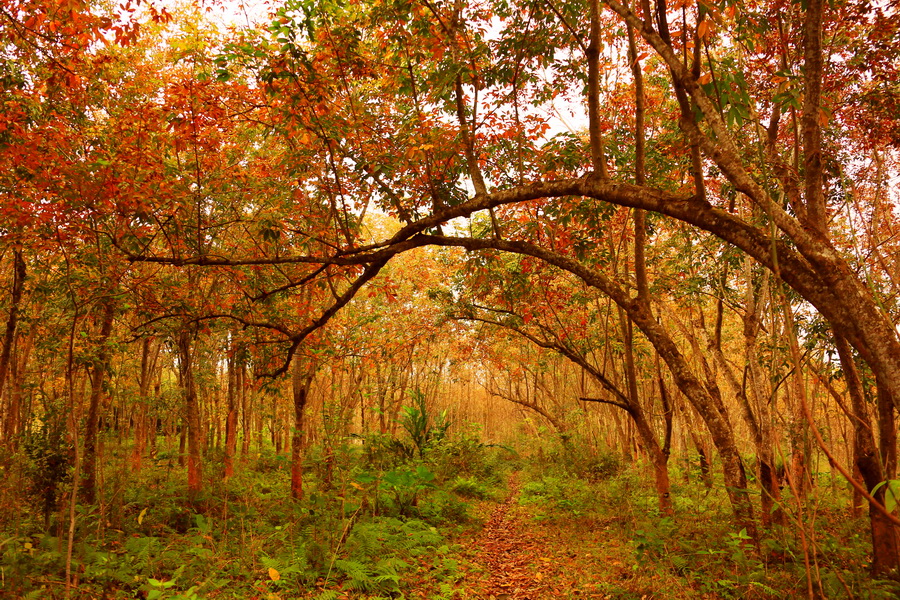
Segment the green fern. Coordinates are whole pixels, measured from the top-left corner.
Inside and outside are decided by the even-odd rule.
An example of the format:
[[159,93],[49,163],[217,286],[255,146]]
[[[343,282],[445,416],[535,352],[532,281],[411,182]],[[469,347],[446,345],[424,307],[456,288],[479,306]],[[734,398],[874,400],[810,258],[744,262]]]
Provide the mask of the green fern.
[[337,559],[334,564],[335,568],[347,578],[346,586],[357,591],[367,592],[377,590],[378,586],[371,572],[365,564],[350,560]]

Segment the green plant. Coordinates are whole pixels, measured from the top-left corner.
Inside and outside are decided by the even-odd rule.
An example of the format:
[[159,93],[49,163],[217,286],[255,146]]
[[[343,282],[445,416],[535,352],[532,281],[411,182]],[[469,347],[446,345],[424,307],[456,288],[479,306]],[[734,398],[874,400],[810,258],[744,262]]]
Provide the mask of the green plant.
[[638,563],[652,563],[669,556],[668,543],[672,539],[675,528],[675,524],[672,518],[666,517],[655,522],[649,523],[634,531],[633,540],[635,548],[635,555]]
[[453,494],[441,489],[436,489],[427,495],[426,499],[420,502],[418,508],[418,513],[421,518],[433,524],[458,523],[463,523],[469,520],[468,504],[460,500]]
[[400,417],[398,421],[401,426],[409,436],[414,448],[418,453],[419,457],[423,457],[426,449],[430,444],[438,442],[444,438],[450,425],[446,411],[441,412],[435,421],[431,418],[427,406],[425,394],[418,390],[413,390],[410,395],[414,405],[402,407]]
[[484,499],[491,497],[490,490],[482,483],[473,477],[464,477],[458,476],[449,483],[449,489],[453,492],[459,495],[467,498]]
[[568,476],[563,477],[547,475],[537,480],[526,482],[522,487],[520,497],[520,503],[527,505],[537,505],[545,509],[546,513],[535,515],[540,519],[552,516],[554,512],[562,511],[568,513],[568,516],[579,516],[589,511],[594,510],[596,502],[596,493],[589,483],[583,480]]
[[175,589],[178,580],[181,576],[184,570],[184,566],[177,569],[169,580],[161,580],[153,578],[148,578],[147,583],[147,600],[197,600],[200,598],[199,591],[202,586],[195,585],[182,592]]
[[56,509],[62,487],[71,480],[73,456],[74,449],[64,436],[61,427],[53,424],[56,421],[48,418],[37,430],[33,430],[26,436],[23,447],[27,460],[25,471],[28,483],[27,488],[28,493],[43,515],[45,529],[50,523],[50,517]]
[[395,470],[384,473],[379,484],[379,490],[387,491],[397,513],[402,516],[411,516],[421,494],[424,490],[434,488],[434,474],[421,464],[412,469],[403,469]]

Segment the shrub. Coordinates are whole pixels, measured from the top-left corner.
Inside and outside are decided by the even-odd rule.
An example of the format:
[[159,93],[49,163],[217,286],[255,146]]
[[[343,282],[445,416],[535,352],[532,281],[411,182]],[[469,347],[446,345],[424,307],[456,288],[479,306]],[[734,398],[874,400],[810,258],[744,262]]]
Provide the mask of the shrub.
[[61,427],[55,427],[45,421],[37,431],[32,430],[25,439],[23,450],[28,460],[25,470],[28,483],[27,491],[32,500],[43,515],[45,527],[49,527],[50,516],[55,511],[61,492],[61,488],[71,480],[74,452],[72,445],[64,438]]

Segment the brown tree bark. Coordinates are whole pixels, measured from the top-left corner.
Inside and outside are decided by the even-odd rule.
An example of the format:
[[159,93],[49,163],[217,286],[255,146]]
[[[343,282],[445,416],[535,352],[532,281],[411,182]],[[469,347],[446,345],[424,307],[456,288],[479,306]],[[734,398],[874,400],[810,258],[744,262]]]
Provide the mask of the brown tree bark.
[[[753,279],[752,262],[748,258],[745,265],[746,287],[744,309],[742,316],[743,324],[744,356],[743,381],[739,381],[740,373],[736,373],[726,359],[717,338],[708,340],[707,346],[712,353],[732,393],[736,399],[751,434],[757,456],[757,472],[760,490],[761,525],[768,528],[772,523],[783,524],[785,514],[779,507],[781,493],[775,463],[775,455],[771,429],[771,418],[758,370],[757,342],[763,298],[768,288],[768,274],[764,272],[758,294]],[[717,322],[717,331],[720,331],[720,322]]]
[[303,497],[303,472],[305,417],[305,410],[311,385],[315,374],[315,369],[299,356],[295,354],[292,376],[292,385],[294,416],[291,441],[291,497],[297,501]]
[[234,473],[234,457],[237,446],[238,390],[237,391],[238,379],[236,364],[237,360],[235,354],[237,350],[233,345],[227,363],[227,397],[225,435],[224,472],[225,479],[232,477]]
[[99,415],[106,374],[109,367],[109,352],[107,346],[107,342],[112,330],[115,311],[115,305],[113,300],[108,298],[103,303],[99,335],[96,340],[97,350],[89,368],[91,387],[88,412],[85,429],[82,467],[83,473],[83,479],[81,487],[81,497],[86,504],[93,504],[96,500],[96,479],[97,445]]
[[148,438],[151,433],[155,436],[155,425],[151,428],[149,421],[149,403],[150,389],[154,376],[160,347],[151,336],[142,340],[141,368],[139,382],[139,395],[134,418],[134,446],[131,457],[131,470],[136,473],[141,470],[143,456],[145,452]]
[[252,437],[253,409],[251,401],[252,399],[248,393],[246,381],[246,367],[242,361],[238,361],[236,369],[236,382],[237,392],[240,399],[242,440],[241,447],[241,454],[242,460],[246,460],[249,454]]
[[185,404],[185,420],[188,456],[187,455],[188,487],[189,492],[194,498],[202,489],[201,427],[197,391],[196,387],[192,343],[192,333],[185,327],[179,332],[177,341],[178,347],[179,368],[180,372]]
[[[851,348],[842,337],[836,336],[835,341],[851,400],[855,421],[855,451],[856,465],[870,494],[880,503],[884,504],[886,491],[884,470],[881,463],[861,382]],[[873,549],[871,570],[874,576],[884,576],[900,568],[900,539],[897,528],[879,510],[869,505],[870,531]]]
[[19,407],[10,391],[10,386],[6,385],[10,362],[13,355],[13,349],[26,276],[26,266],[21,248],[13,248],[13,278],[10,296],[10,306],[0,350],[0,401],[5,400],[8,405],[3,426],[3,436],[7,444],[13,444],[19,427]]
[[[671,498],[671,491],[668,467],[669,452],[667,446],[663,447],[659,443],[645,414],[639,398],[633,348],[634,340],[632,321],[626,317],[624,310],[619,307],[620,328],[623,334],[624,348],[624,360],[627,394],[629,401],[629,412],[643,447],[648,454],[654,471],[654,481],[661,514],[668,516],[674,516],[674,509]],[[649,308],[649,298],[641,298],[640,302],[644,304]],[[661,388],[661,394],[665,394],[665,389]]]
[[877,389],[876,396],[879,436],[879,445],[885,480],[895,479],[897,474],[897,429],[895,420],[896,406],[886,385],[876,380]]
[[18,437],[24,429],[24,423],[28,416],[23,413],[23,388],[25,381],[26,371],[33,346],[36,332],[36,328],[32,327],[27,335],[17,334],[14,351],[12,356],[6,389],[9,398],[7,418],[6,422],[9,426],[6,436],[8,441],[15,447]]

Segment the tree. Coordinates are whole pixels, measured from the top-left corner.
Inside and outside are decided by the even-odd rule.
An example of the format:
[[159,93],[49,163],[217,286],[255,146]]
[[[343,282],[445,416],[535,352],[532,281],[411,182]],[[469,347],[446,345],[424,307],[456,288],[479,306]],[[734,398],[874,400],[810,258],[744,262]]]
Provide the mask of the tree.
[[[871,371],[877,390],[882,471],[859,462],[870,494],[892,473],[894,404],[900,396],[900,339],[897,332],[891,236],[896,226],[888,183],[897,175],[897,47],[883,42],[897,32],[896,8],[856,2],[674,4],[591,0],[557,3],[368,1],[347,6],[324,1],[290,3],[278,9],[268,31],[239,31],[228,39],[208,31],[171,32],[170,54],[156,53],[147,70],[166,80],[139,79],[140,119],[97,119],[99,104],[80,74],[93,74],[86,41],[74,52],[42,21],[26,21],[24,4],[3,16],[19,53],[51,39],[46,62],[30,61],[27,68],[70,92],[45,103],[38,87],[9,68],[10,116],[17,143],[4,147],[3,164],[24,164],[27,176],[11,177],[3,192],[14,201],[10,216],[19,227],[31,224],[30,212],[89,222],[132,263],[204,270],[207,296],[166,304],[159,319],[180,320],[186,330],[216,319],[255,329],[273,375],[286,374],[298,349],[400,254],[425,245],[524,255],[572,274],[619,306],[626,348],[639,342],[636,327],[668,366],[672,379],[705,422],[720,455],[738,522],[752,530],[753,521],[737,439],[719,387],[719,372],[743,400],[715,346],[702,348],[705,325],[691,338],[664,316],[659,273],[647,259],[683,226],[700,240],[716,238],[768,271],[769,308],[785,319],[799,410],[807,413],[792,314],[813,310],[826,323],[834,346],[847,341],[841,358],[849,388],[854,360]],[[880,575],[900,565],[900,556],[882,504],[870,505],[874,545],[885,552],[873,566]],[[586,124],[582,133],[556,133],[542,110],[556,103],[582,105]],[[396,217],[404,227],[374,242],[363,238],[365,212],[378,209]],[[98,150],[85,123],[131,133],[112,156]],[[753,351],[756,286],[763,276],[747,275],[745,354]],[[607,233],[617,214],[633,236],[618,236],[629,252],[610,252]],[[771,467],[764,424],[757,424],[760,474]],[[871,445],[857,428],[858,461],[871,461]],[[64,107],[71,117],[54,128],[49,105]],[[626,398],[636,401],[634,373],[628,373]],[[753,393],[764,392],[747,359]],[[111,205],[121,218],[103,219],[101,209]],[[92,32],[103,26],[84,13]],[[27,127],[29,109],[42,117]],[[317,302],[305,301],[305,290],[314,290]],[[764,416],[745,410],[746,421]]]

